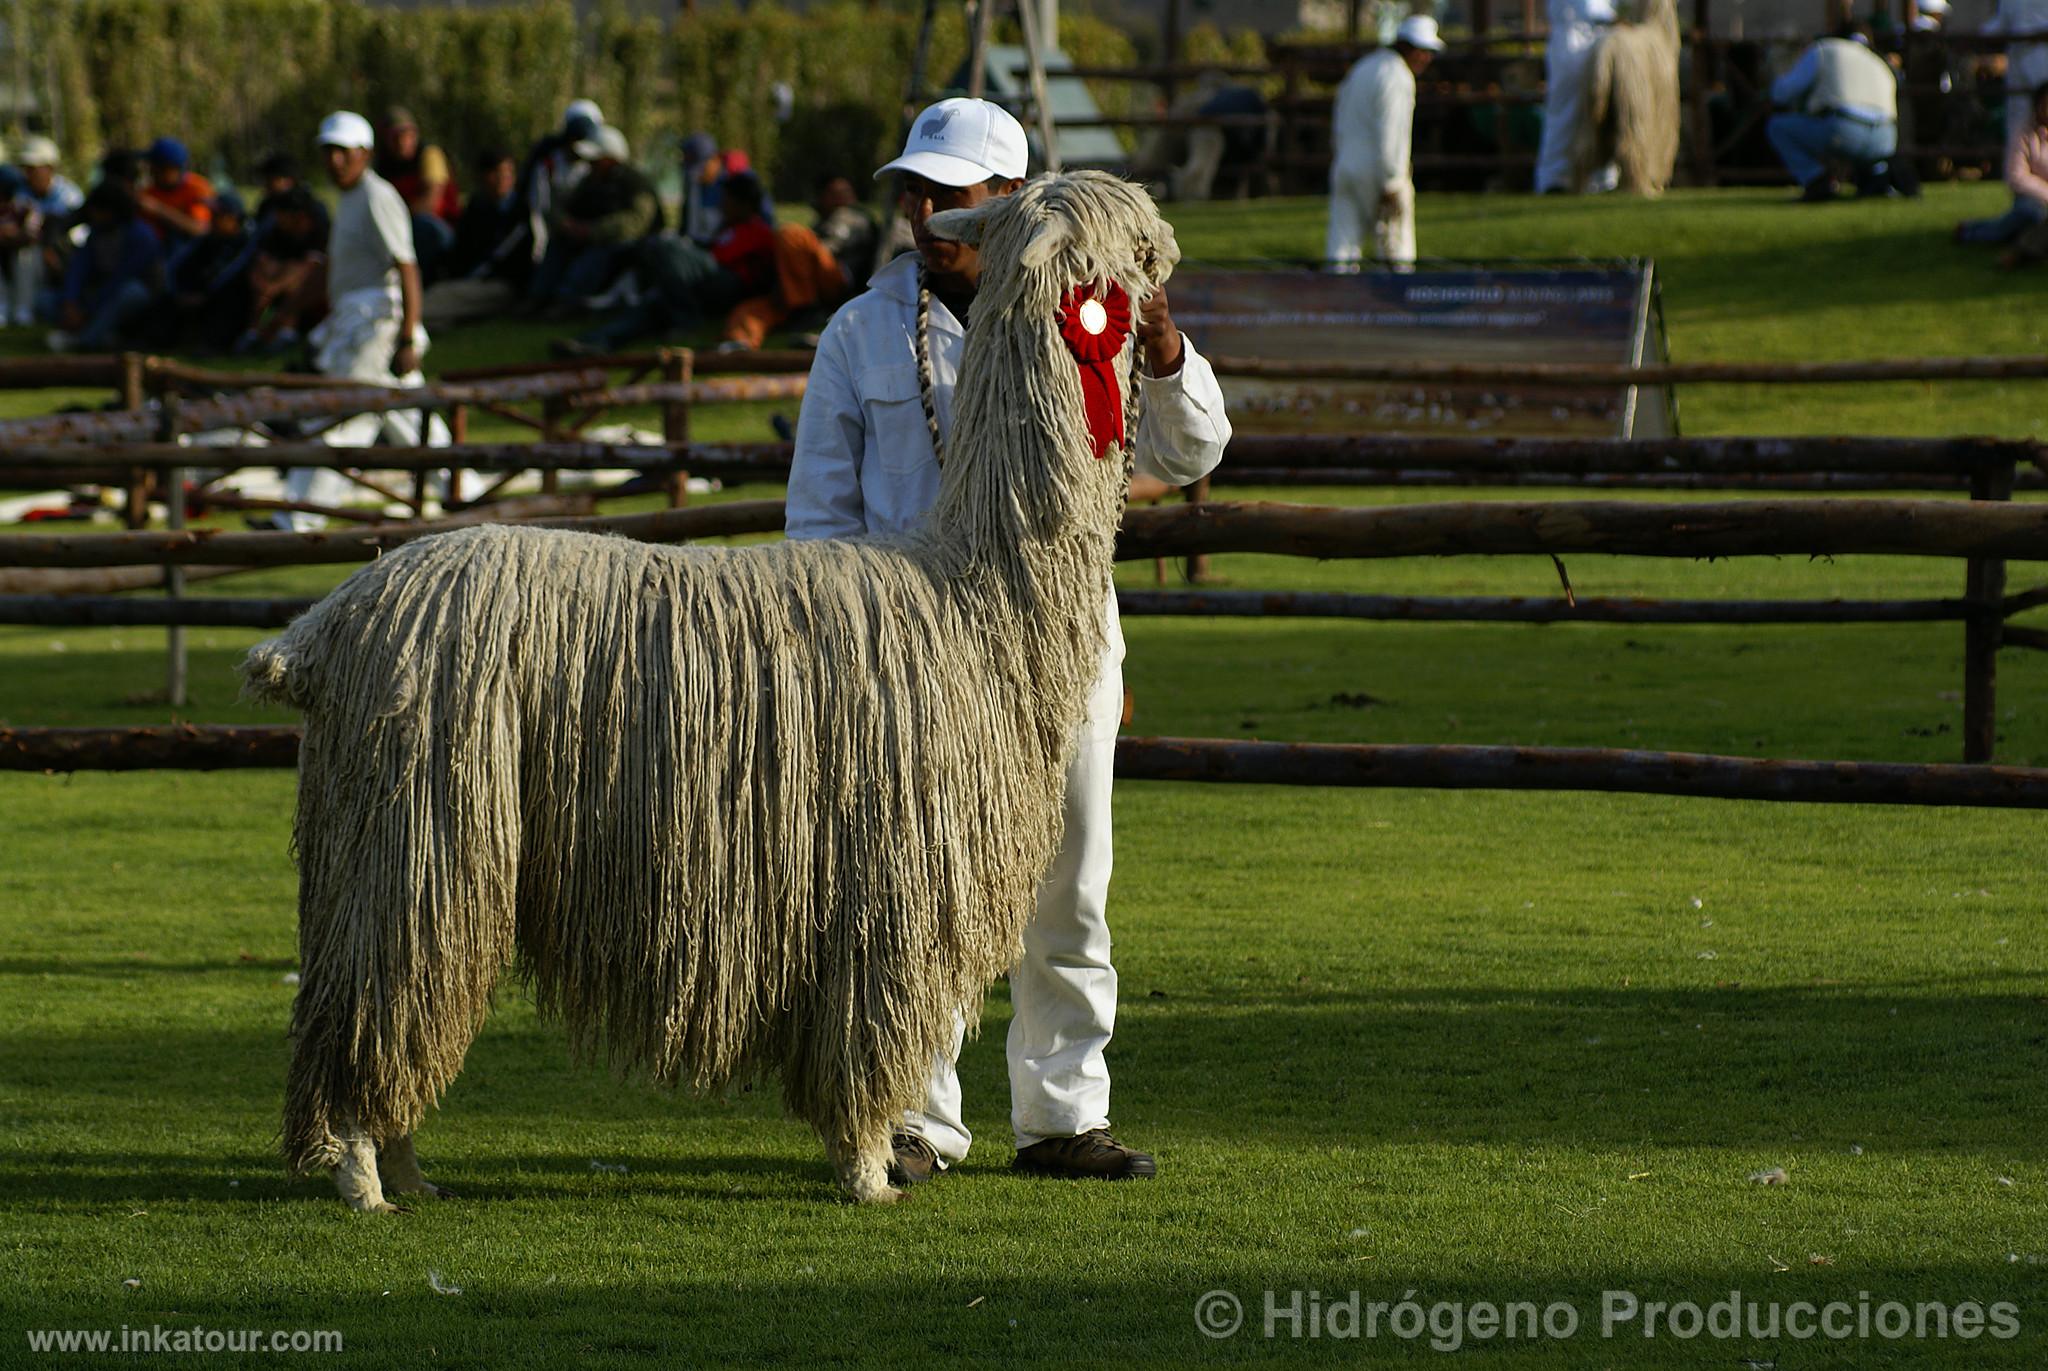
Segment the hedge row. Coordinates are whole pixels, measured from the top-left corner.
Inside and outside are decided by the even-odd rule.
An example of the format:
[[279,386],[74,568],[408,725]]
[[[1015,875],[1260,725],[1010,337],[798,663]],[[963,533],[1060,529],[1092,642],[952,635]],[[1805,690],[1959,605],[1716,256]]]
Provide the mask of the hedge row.
[[[73,164],[82,168],[108,147],[133,147],[167,131],[187,140],[202,166],[224,166],[242,174],[273,148],[309,152],[319,118],[331,108],[350,107],[377,118],[390,104],[403,104],[458,159],[490,143],[520,147],[555,123],[569,98],[593,97],[642,150],[661,138],[701,128],[752,152],[787,194],[816,169],[871,166],[897,135],[918,19],[906,9],[880,11],[850,1],[795,15],[762,0],[743,13],[726,9],[664,23],[611,8],[580,24],[568,0],[489,8],[373,9],[354,0],[23,0],[15,9],[35,106],[21,122],[53,132]],[[1129,64],[1137,56],[1129,36],[1099,20],[1063,15],[1059,40],[1076,63]],[[968,43],[956,8],[936,29],[929,70],[934,87],[959,67]],[[1127,83],[1097,83],[1096,98],[1110,113],[1124,112],[1151,92]],[[1197,32],[1190,50],[1250,57],[1257,45]],[[796,94],[796,115],[778,123],[772,87],[786,81]]]

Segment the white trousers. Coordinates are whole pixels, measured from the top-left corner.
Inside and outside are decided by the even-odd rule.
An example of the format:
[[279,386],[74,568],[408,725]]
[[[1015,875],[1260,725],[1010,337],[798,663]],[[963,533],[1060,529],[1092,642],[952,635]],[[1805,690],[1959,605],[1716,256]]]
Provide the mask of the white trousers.
[[41,246],[33,244],[16,250],[12,265],[8,319],[14,326],[26,326],[34,323],[36,298],[41,287],[43,274],[43,255]]
[[1590,24],[1574,24],[1552,31],[1545,48],[1546,90],[1545,117],[1534,188],[1540,193],[1557,188],[1575,193],[1613,190],[1618,183],[1618,169],[1611,164],[1595,172],[1587,185],[1572,185],[1572,149],[1586,114],[1586,99],[1593,53],[1604,31]]
[[1374,171],[1348,169],[1340,165],[1332,168],[1325,258],[1338,272],[1355,272],[1363,258],[1368,225],[1372,235],[1372,257],[1398,267],[1413,267],[1417,254],[1413,183],[1403,182],[1396,189],[1396,204],[1390,214],[1381,203],[1388,186]]
[[[411,388],[426,384],[419,370],[395,378],[389,368],[399,340],[400,318],[395,309],[373,317],[338,308],[310,339],[316,346],[315,363],[321,373],[373,385]],[[381,438],[395,446],[447,446],[452,438],[440,415],[430,414],[423,426],[421,410],[398,410],[350,416],[330,426],[318,436],[328,446],[371,447]],[[285,475],[286,498],[296,502],[335,505],[347,499],[355,487],[342,476],[323,468],[291,468]],[[325,526],[326,516],[294,511],[282,517],[293,531],[312,531]]]
[[[1089,703],[1083,734],[1067,775],[1064,840],[1039,887],[1036,910],[1023,935],[1023,954],[1010,973],[1013,1016],[1007,1042],[1013,1134],[1020,1150],[1044,1139],[1077,1135],[1108,1125],[1110,1081],[1104,1054],[1113,1032],[1118,992],[1105,909],[1112,868],[1111,802],[1115,746],[1123,708],[1121,635],[1114,635]],[[906,1112],[905,1128],[923,1137],[947,1163],[958,1162],[968,1154],[972,1136],[963,1120],[956,1063],[965,1024],[935,1063],[925,1107]]]

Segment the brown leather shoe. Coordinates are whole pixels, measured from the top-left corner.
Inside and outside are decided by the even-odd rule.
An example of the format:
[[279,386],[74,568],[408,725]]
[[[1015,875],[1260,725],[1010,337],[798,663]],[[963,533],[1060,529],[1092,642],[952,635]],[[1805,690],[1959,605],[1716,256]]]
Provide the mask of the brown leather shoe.
[[887,1177],[891,1185],[901,1188],[920,1184],[945,1171],[945,1165],[929,1142],[920,1136],[907,1132],[892,1134],[891,1143],[892,1158],[887,1171]]
[[1018,1151],[1012,1169],[1018,1173],[1066,1178],[1116,1180],[1154,1177],[1158,1173],[1155,1157],[1120,1144],[1105,1126],[1074,1137],[1046,1139]]

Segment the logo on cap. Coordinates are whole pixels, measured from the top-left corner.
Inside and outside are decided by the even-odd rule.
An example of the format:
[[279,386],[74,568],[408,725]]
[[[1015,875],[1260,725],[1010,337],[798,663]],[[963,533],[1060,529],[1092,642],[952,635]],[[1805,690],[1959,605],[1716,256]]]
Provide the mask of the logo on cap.
[[956,112],[949,109],[936,112],[922,122],[919,127],[919,137],[927,139],[933,139],[939,137]]

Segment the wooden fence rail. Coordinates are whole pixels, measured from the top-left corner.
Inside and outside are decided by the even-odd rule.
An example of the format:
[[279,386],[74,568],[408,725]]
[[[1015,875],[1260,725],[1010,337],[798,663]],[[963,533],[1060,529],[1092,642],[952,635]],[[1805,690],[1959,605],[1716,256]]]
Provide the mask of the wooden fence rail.
[[[1784,802],[2048,808],[2048,768],[1760,759],[1718,755],[1609,749],[1376,744],[1309,744],[1207,739],[1130,737],[1117,740],[1116,775],[1121,780],[1391,788],[1587,791]],[[46,772],[282,768],[294,766],[302,730],[287,726],[170,725],[144,728],[0,728],[0,771]]]
[[[1755,500],[1673,503],[1624,501],[1498,501],[1359,507],[1216,503],[1128,510],[1116,555],[1125,560],[1223,553],[1258,553],[1331,559],[1465,555],[1604,554],[1675,558],[1862,554],[2048,560],[2048,505],[1928,500]],[[431,522],[305,533],[234,533],[208,530],[27,534],[0,539],[0,567],[92,567],[194,562],[222,565],[268,566],[359,561],[441,529]],[[757,499],[637,515],[551,518],[539,524],[666,541],[780,531],[783,502]]]

